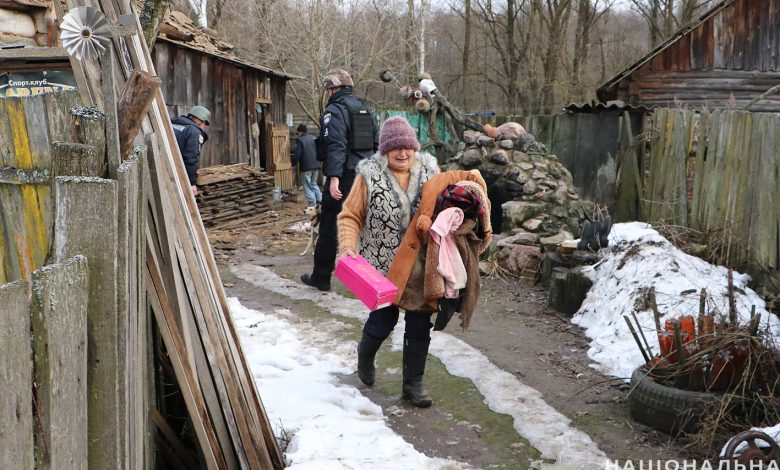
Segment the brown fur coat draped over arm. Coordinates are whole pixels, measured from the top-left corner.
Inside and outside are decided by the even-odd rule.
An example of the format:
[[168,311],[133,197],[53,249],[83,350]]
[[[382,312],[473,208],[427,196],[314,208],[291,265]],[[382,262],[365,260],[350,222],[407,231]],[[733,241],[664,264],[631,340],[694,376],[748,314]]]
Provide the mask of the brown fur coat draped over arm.
[[[425,258],[430,230],[438,196],[451,184],[455,184],[464,181],[469,181],[477,184],[487,197],[486,184],[478,170],[453,170],[437,174],[423,185],[420,204],[402,240],[395,257],[388,270],[387,277],[399,289],[395,301],[395,305],[400,303],[411,277],[415,278],[415,282],[419,282],[420,274],[425,278],[425,273],[418,273],[413,277],[413,268],[425,270]],[[485,212],[480,221],[484,235],[478,247],[478,253],[482,253],[487,247],[492,239],[492,229],[489,218],[490,211],[489,202],[485,196]],[[438,299],[425,299],[426,309],[420,308],[419,310],[435,311]],[[420,285],[414,287],[422,294],[424,286]]]

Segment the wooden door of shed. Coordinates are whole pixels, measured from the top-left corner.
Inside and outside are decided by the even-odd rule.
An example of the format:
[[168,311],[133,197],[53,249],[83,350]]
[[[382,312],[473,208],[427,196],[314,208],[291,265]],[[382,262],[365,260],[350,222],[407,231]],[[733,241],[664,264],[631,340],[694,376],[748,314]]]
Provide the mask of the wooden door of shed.
[[273,174],[275,179],[275,186],[284,189],[291,189],[293,186],[292,167],[290,159],[289,138],[289,129],[285,124],[273,123],[268,123],[266,136],[270,137],[267,140],[267,170],[269,174]]

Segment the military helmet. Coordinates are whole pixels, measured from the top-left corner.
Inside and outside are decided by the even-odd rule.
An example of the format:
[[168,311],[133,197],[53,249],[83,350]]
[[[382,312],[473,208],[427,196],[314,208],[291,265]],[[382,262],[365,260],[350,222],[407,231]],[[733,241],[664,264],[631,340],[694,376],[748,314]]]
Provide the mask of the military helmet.
[[188,114],[197,118],[204,122],[208,126],[211,114],[208,109],[202,106],[194,106]]
[[332,69],[327,72],[323,78],[322,84],[324,88],[337,88],[342,86],[346,86],[353,87],[354,85],[352,78],[349,73],[342,69]]

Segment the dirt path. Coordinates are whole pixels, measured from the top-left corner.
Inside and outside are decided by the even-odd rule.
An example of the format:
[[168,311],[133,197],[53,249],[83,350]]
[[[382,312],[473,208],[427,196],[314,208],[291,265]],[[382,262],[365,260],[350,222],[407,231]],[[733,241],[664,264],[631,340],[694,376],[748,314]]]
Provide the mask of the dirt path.
[[[695,454],[664,435],[630,420],[625,402],[628,387],[623,381],[604,376],[588,366],[587,338],[561,314],[546,308],[545,290],[513,279],[483,278],[483,289],[479,308],[468,331],[461,332],[455,319],[445,331],[463,340],[483,353],[494,364],[543,394],[545,401],[571,420],[571,425],[585,431],[610,459],[644,460],[694,458]],[[431,409],[416,410],[399,399],[401,354],[385,344],[378,357],[378,379],[375,388],[364,387],[354,374],[342,378],[344,383],[352,385],[382,407],[393,429],[419,450],[431,456],[457,459],[481,468],[527,469],[540,455],[513,430],[511,418],[488,410],[480,394],[470,381],[450,376],[438,360],[431,360],[426,375],[426,384],[436,403]],[[292,299],[253,285],[230,272],[230,265],[249,264],[266,266],[279,276],[294,280],[311,269],[311,256],[298,256],[308,242],[305,234],[285,233],[286,228],[303,219],[299,205],[285,204],[277,223],[245,231],[210,234],[228,295],[237,297],[247,307],[266,311],[273,308],[287,308],[300,314],[300,321],[316,321],[318,315],[328,314],[311,302]],[[344,332],[344,341],[358,341],[361,323],[351,320]],[[346,296],[350,295],[334,277],[333,289]]]

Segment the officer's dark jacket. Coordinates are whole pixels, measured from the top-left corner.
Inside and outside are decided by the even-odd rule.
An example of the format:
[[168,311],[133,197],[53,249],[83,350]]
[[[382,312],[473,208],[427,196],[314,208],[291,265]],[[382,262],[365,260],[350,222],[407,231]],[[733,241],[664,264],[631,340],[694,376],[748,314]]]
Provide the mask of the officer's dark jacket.
[[321,162],[317,160],[315,139],[312,135],[305,133],[297,138],[292,163],[293,165],[300,164],[300,170],[303,171],[315,170],[320,168]]
[[178,146],[180,150],[187,173],[190,185],[196,185],[197,181],[197,173],[202,145],[208,140],[208,136],[206,132],[198,127],[193,120],[186,116],[182,115],[172,119],[172,125]]
[[324,155],[323,172],[326,177],[337,177],[354,176],[357,163],[361,160],[369,157],[378,150],[379,138],[378,125],[374,124],[373,149],[357,151],[349,149],[350,123],[350,112],[348,106],[356,107],[367,107],[362,101],[353,95],[351,87],[343,87],[330,98],[320,122],[320,136],[322,148]]

